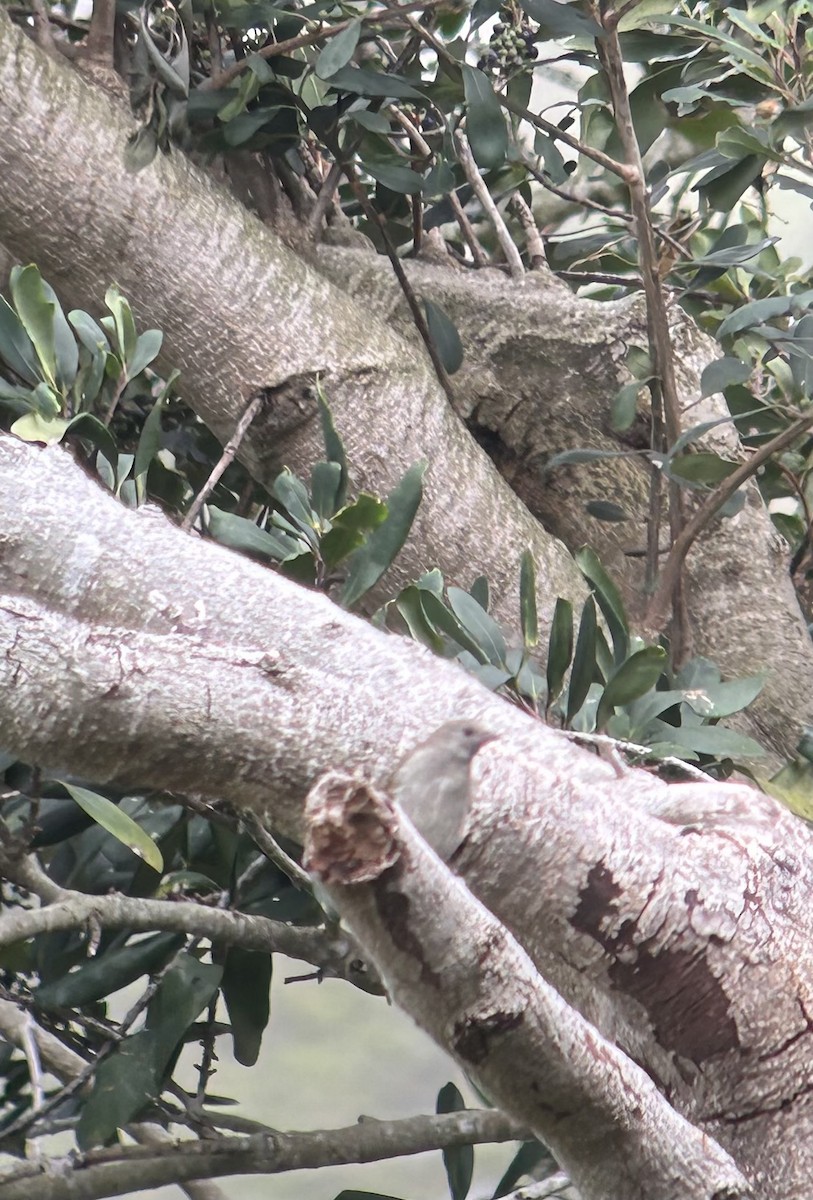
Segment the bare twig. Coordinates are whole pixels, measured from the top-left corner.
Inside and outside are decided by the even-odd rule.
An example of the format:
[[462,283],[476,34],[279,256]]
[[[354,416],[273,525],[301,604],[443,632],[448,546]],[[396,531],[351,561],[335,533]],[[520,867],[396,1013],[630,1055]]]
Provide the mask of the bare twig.
[[185,530],[190,529],[206,500],[234,458],[242,440],[263,402],[263,394],[260,390],[249,401],[221,455],[200,491],[193,501],[181,524],[181,528]]
[[294,859],[290,857],[265,828],[256,814],[246,812],[243,818],[244,822],[252,837],[263,854],[289,878],[298,888],[312,894],[313,886],[309,875]]
[[749,479],[755,476],[759,469],[772,455],[785,449],[813,426],[813,413],[806,413],[793,422],[789,427],[762,446],[715,488],[705,502],[687,522],[674,542],[662,570],[657,588],[649,603],[645,619],[645,628],[649,633],[656,634],[662,631],[667,621],[671,594],[686,557],[693,543],[714,518],[724,503]]
[[32,1016],[28,1013],[24,1020],[22,1031],[22,1046],[28,1067],[32,1098],[32,1109],[37,1114],[44,1104],[43,1076],[39,1050],[34,1031],[35,1025]]
[[540,270],[547,266],[547,261],[541,236],[536,224],[531,209],[519,193],[515,191],[509,203],[514,211],[523,230],[530,262],[530,270]]
[[333,201],[342,173],[342,168],[340,162],[334,162],[331,166],[329,171],[322,184],[313,207],[309,216],[307,225],[310,236],[315,240],[320,232],[322,222]]
[[453,190],[447,195],[462,235],[472,255],[473,260],[478,269],[488,266],[490,260],[480,244],[473,228],[455,191]]
[[524,278],[525,271],[520,254],[494,201],[477,167],[467,139],[461,130],[456,130],[454,137],[459,159],[464,173],[484,211],[494,227],[498,241],[505,257],[511,277],[515,279]]
[[[650,387],[653,417],[653,449],[667,452],[681,434],[681,420],[666,302],[661,282],[645,171],[634,127],[618,34],[618,12],[604,12],[603,17],[605,37],[596,40],[597,53],[608,81],[618,134],[626,159],[624,179],[628,185],[638,247],[639,263],[646,302],[647,332],[653,375]],[[679,570],[671,578],[672,612],[672,648],[674,661],[680,663],[688,651],[690,639],[682,578]],[[655,548],[659,544],[660,472],[652,470],[649,533],[651,555],[648,561],[650,578],[658,566]],[[678,484],[669,481],[669,517],[672,542],[679,538],[683,525],[683,496]]]
[[340,148],[334,143],[330,148],[336,160],[342,163],[342,167],[355,196],[369,221],[378,226],[386,253],[408,305],[415,325],[425,345],[439,382],[450,401],[454,404],[454,393],[451,382],[441,359],[436,345],[429,331],[425,316],[386,229],[386,220],[370,202],[352,163],[343,160]]
[[252,1136],[173,1142],[161,1147],[116,1146],[91,1150],[64,1160],[60,1173],[46,1172],[42,1164],[30,1162],[18,1165],[0,1174],[0,1189],[5,1200],[94,1200],[98,1197],[120,1195],[133,1190],[237,1174],[274,1174],[341,1163],[378,1161],[457,1146],[528,1139],[530,1134],[496,1110],[469,1110],[460,1112],[390,1121],[365,1120],[344,1129],[297,1133],[258,1133]]

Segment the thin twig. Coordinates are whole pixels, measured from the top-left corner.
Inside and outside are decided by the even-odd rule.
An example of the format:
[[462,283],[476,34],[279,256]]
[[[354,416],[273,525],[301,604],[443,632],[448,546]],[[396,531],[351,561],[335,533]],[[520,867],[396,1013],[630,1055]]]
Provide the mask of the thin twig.
[[[634,127],[618,32],[618,13],[603,14],[604,37],[596,40],[597,53],[609,85],[616,127],[626,160],[624,178],[628,186],[638,248],[638,256],[646,304],[647,335],[653,373],[650,385],[653,419],[653,450],[668,452],[681,434],[681,419],[666,301],[661,283],[645,169]],[[671,576],[673,661],[680,663],[689,652],[690,638],[685,592],[680,571]],[[656,469],[651,475],[649,576],[653,575],[657,565],[655,549],[659,542],[660,474]],[[684,496],[677,482],[670,480],[668,489],[670,530],[673,543],[679,538],[683,527]]]
[[249,402],[237,423],[231,437],[224,448],[220,458],[213,468],[207,480],[193,501],[180,526],[182,530],[189,530],[197,517],[204,503],[234,458],[242,440],[263,402],[264,396],[262,391],[258,391]]
[[38,1047],[35,1035],[35,1024],[31,1015],[27,1013],[22,1031],[22,1045],[28,1067],[32,1098],[32,1111],[38,1114],[44,1104],[44,1096],[43,1075]]
[[505,257],[511,277],[515,279],[524,278],[525,271],[520,254],[474,160],[468,140],[461,130],[456,130],[454,137],[460,163],[467,180],[486,214],[494,227],[498,241]]
[[369,200],[352,163],[348,161],[344,161],[338,144],[334,143],[330,148],[336,160],[342,162],[342,168],[349,182],[354,195],[368,220],[378,226],[386,253],[408,305],[415,325],[425,345],[436,374],[438,381],[453,405],[455,400],[454,391],[446,369],[439,355],[437,347],[431,335],[423,312],[386,228],[386,218],[376,210]]
[[243,816],[243,821],[255,842],[266,858],[276,866],[301,890],[313,895],[313,885],[310,876],[297,862],[286,853],[264,826],[255,813],[246,812]]
[[322,222],[325,218],[334,198],[342,173],[342,168],[340,162],[336,161],[331,165],[329,172],[322,183],[315,202],[308,218],[307,226],[308,232],[313,240],[317,238],[321,229]]
[[657,588],[649,603],[644,623],[648,633],[655,634],[662,632],[668,618],[669,603],[675,581],[693,543],[714,518],[722,506],[748,479],[752,478],[772,455],[785,449],[813,426],[813,413],[806,413],[793,422],[789,427],[762,446],[715,488],[705,502],[687,522],[672,546],[661,573]]
[[[270,43],[256,51],[256,56],[268,59],[332,39],[346,30],[356,17],[325,27],[278,42]],[[370,25],[379,23],[385,20],[400,20],[413,11],[431,9],[444,0],[411,0],[407,4],[393,8],[385,6],[375,10],[363,18],[364,23]],[[235,62],[227,69],[211,76],[200,85],[199,91],[214,90],[226,87],[230,83],[246,69],[250,60],[245,58]]]
[[523,230],[530,262],[530,269],[533,271],[542,269],[548,265],[541,236],[530,207],[518,192],[515,192],[508,204],[514,211]]
[[639,758],[656,759],[658,766],[669,766],[698,781],[708,783],[715,782],[707,773],[677,757],[654,755],[651,749],[647,746],[623,739],[617,739],[607,735],[564,730],[565,737],[580,744],[594,745],[615,751],[620,750]]
[[474,229],[465,212],[456,191],[452,190],[448,195],[449,202],[456,219],[462,235],[472,255],[473,261],[478,268],[483,268],[489,266],[489,258],[477,239]]
[[29,1162],[18,1164],[0,1174],[0,1189],[5,1200],[69,1200],[69,1196],[118,1194],[132,1190],[136,1178],[142,1188],[236,1174],[277,1174],[301,1168],[316,1168],[338,1163],[378,1161],[456,1146],[531,1139],[532,1134],[496,1110],[468,1110],[460,1112],[415,1117],[391,1121],[363,1120],[345,1129],[260,1134],[168,1143],[165,1147],[122,1145],[95,1148],[62,1160],[60,1173],[45,1173],[40,1163]]

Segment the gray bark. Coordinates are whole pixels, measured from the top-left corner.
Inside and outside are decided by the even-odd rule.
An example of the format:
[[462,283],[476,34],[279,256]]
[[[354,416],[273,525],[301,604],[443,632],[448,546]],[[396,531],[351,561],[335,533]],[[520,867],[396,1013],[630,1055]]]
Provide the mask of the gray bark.
[[[730,1153],[760,1200],[799,1200],[813,1173],[811,1053],[813,832],[768,797],[741,785],[666,784],[641,771],[615,769],[488,692],[454,665],[374,628],[253,563],[177,530],[153,510],[127,511],[80,472],[59,448],[41,451],[6,437],[0,439],[0,579],[0,637],[7,650],[0,660],[0,743],[25,759],[100,780],[194,791],[263,813],[271,825],[301,837],[304,794],[325,771],[346,770],[383,789],[405,750],[450,718],[471,718],[500,736],[475,758],[472,810],[455,869],[505,933],[471,953],[469,920],[454,920],[455,906],[415,891],[415,907],[436,917],[434,937],[445,943],[466,988],[485,990],[489,970],[507,970],[499,951],[512,935],[559,1006],[570,1006],[597,1034],[644,1069],[679,1115]],[[406,938],[402,906],[395,902],[365,931],[388,971],[400,954],[404,971],[420,973],[423,940]],[[440,1028],[425,990],[403,995],[404,1006],[454,1052],[451,1025]],[[585,1200],[609,1194],[595,1163],[608,1148],[600,1139],[585,1148]],[[450,874],[426,873],[420,859],[407,886],[460,889]],[[564,1141],[559,1150],[569,1163],[575,1152]]]
[[[545,584],[539,607],[545,627],[557,595],[583,598],[584,586],[563,546],[594,544],[621,585],[633,614],[642,607],[640,562],[626,553],[645,544],[646,472],[641,465],[613,460],[606,469],[568,468],[543,479],[546,457],[574,445],[619,448],[608,424],[609,403],[622,377],[620,361],[625,345],[645,342],[639,302],[603,305],[582,301],[544,277],[510,284],[499,272],[465,273],[414,264],[410,274],[418,290],[434,296],[457,321],[466,345],[466,362],[455,382],[460,412],[495,459],[513,494],[455,418],[411,329],[387,266],[369,254],[331,249],[297,254],[178,154],[132,177],[124,171],[121,148],[133,122],[113,101],[40,52],[0,17],[0,238],[18,258],[34,258],[67,303],[94,310],[114,277],[143,321],[165,329],[165,362],[183,368],[184,397],[222,439],[230,435],[249,395],[261,387],[275,391],[242,446],[244,461],[265,482],[286,462],[305,473],[321,445],[309,386],[318,373],[323,380],[359,486],[384,494],[417,458],[429,460],[425,498],[409,545],[387,581],[389,591],[438,564],[450,582],[468,584],[475,570],[490,577],[495,614],[508,628],[515,627],[519,555],[530,545]],[[766,689],[745,722],[775,755],[792,752],[802,728],[813,720],[813,655],[786,572],[785,554],[755,493],[743,514],[714,528],[689,562],[695,649],[713,657],[728,675],[767,671]],[[682,393],[687,406],[696,400],[699,371],[715,350],[685,320],[674,331]],[[631,515],[620,527],[597,522],[584,512],[586,499],[617,499]]]

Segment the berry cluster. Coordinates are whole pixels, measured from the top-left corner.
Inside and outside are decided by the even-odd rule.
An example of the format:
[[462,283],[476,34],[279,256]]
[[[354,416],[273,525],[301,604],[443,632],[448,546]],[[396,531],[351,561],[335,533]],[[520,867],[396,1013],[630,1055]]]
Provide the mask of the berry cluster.
[[535,43],[535,33],[524,19],[520,22],[499,21],[494,26],[488,49],[480,59],[477,65],[480,70],[494,70],[503,76],[522,69],[527,69],[538,55],[538,49]]

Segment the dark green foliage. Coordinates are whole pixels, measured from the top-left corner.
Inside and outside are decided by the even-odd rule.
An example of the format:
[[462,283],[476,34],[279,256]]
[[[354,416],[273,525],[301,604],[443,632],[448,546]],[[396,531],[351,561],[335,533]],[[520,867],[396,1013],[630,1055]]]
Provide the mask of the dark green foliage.
[[[466,1200],[471,1185],[474,1165],[474,1151],[472,1146],[449,1147],[442,1152],[451,1200]],[[437,1096],[436,1113],[446,1113],[466,1110],[466,1105],[458,1088],[451,1081],[441,1089]]]

